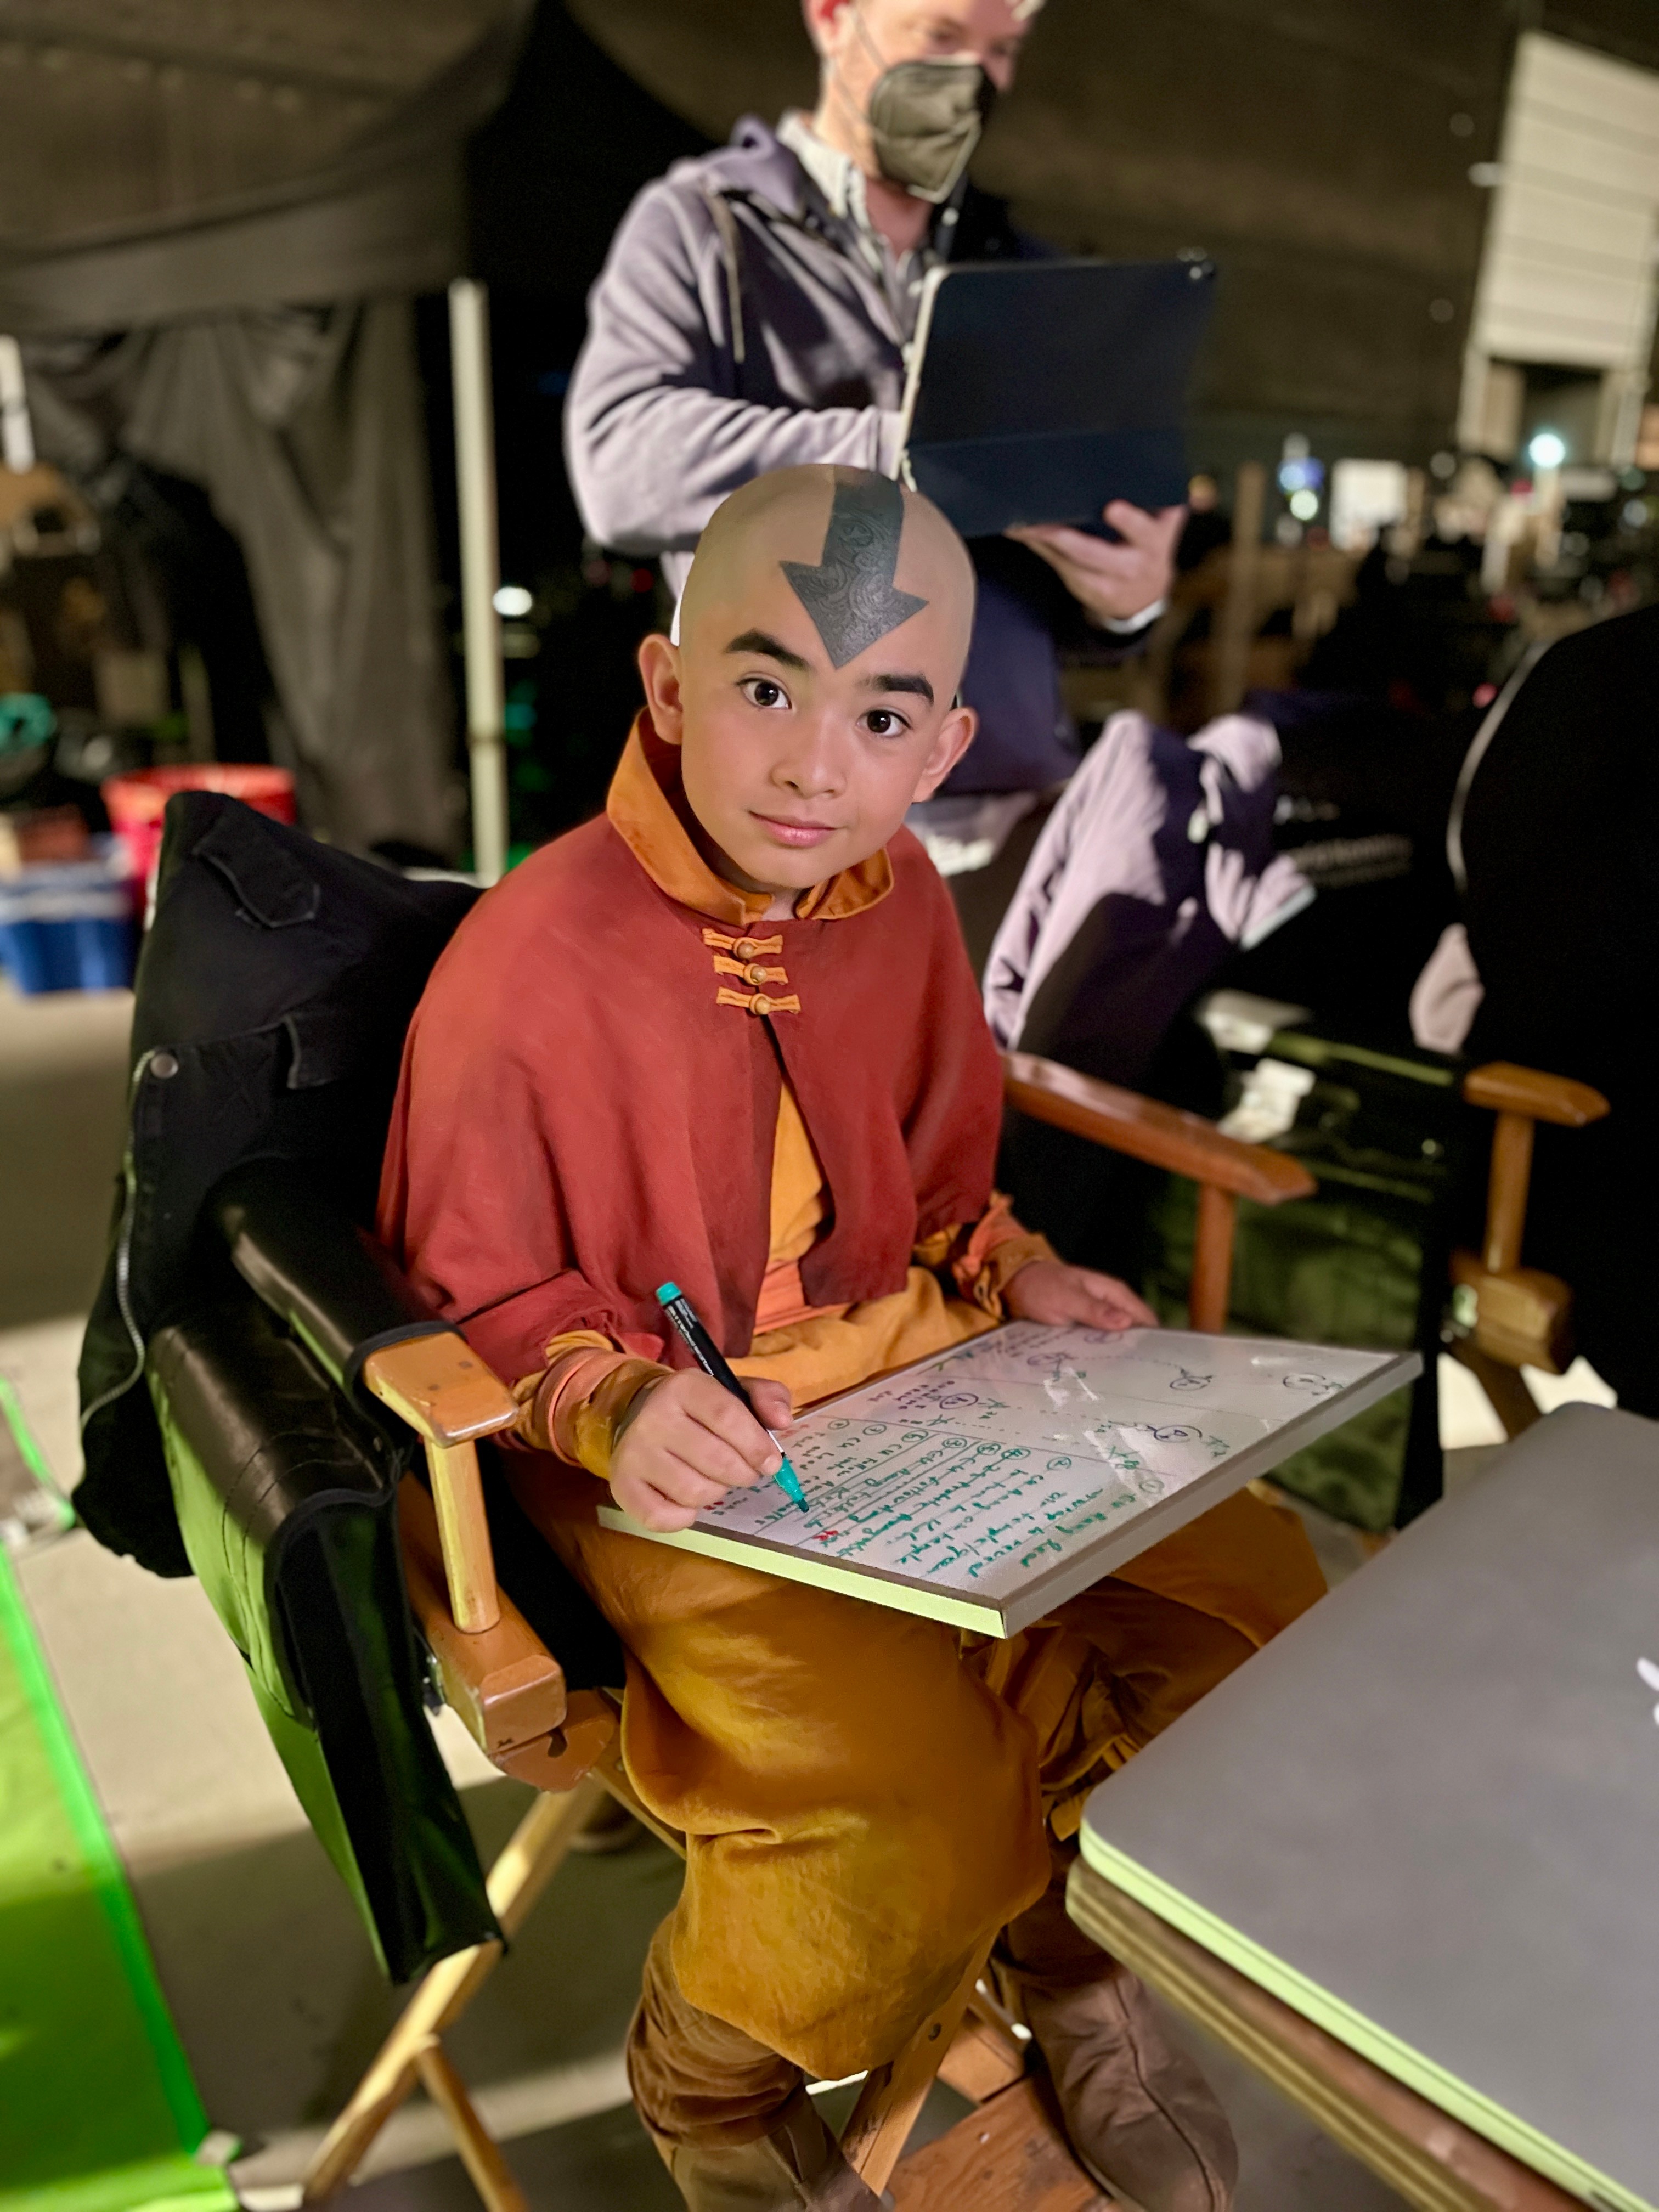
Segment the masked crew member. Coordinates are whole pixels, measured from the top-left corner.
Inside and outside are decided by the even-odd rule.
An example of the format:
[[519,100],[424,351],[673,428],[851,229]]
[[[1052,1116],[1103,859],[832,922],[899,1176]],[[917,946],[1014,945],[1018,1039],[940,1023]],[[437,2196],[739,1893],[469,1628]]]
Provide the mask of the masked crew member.
[[[805,25],[821,58],[820,100],[811,116],[792,111],[775,131],[753,116],[741,120],[727,149],[677,166],[640,195],[621,227],[589,304],[590,331],[574,376],[566,418],[570,475],[588,530],[602,543],[641,557],[661,556],[665,578],[678,596],[701,530],[725,496],[757,474],[799,463],[842,463],[896,473],[906,347],[915,332],[924,277],[939,262],[1026,257],[1041,250],[1010,226],[1005,204],[969,184],[966,168],[995,99],[1008,88],[1041,0],[803,0]],[[1064,527],[1030,528],[973,545],[980,603],[963,694],[980,718],[975,746],[942,787],[945,798],[1041,791],[1071,775],[1076,738],[1060,696],[1057,642],[1091,628],[1133,639],[1160,610],[1182,510],[1152,515],[1116,501],[1106,512],[1121,544]]]

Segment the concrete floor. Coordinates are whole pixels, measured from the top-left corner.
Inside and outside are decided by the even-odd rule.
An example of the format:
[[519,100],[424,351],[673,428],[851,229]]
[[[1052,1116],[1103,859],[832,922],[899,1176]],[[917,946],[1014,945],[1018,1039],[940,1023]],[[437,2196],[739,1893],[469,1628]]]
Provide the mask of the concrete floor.
[[0,975],[0,1329],[87,1310],[98,1279],[112,1206],[124,1117],[131,997],[124,992],[19,997]]
[[[103,1552],[78,1530],[21,1557],[21,1583],[137,1896],[163,1985],[213,2123],[243,2140],[234,2176],[252,2212],[287,2207],[310,2149],[368,2062],[400,2002],[382,1983],[349,1901],[307,1827],[258,1718],[237,1656],[193,1582],[164,1583]],[[626,1854],[570,1859],[507,1959],[448,2042],[534,2203],[589,2212],[669,2212],[678,2201],[629,2107],[620,2051],[649,1933],[675,1899],[679,1863],[647,1839]],[[18,1002],[0,988],[0,1370],[14,1386],[52,1470],[70,1488],[79,1474],[73,1372],[83,1309],[99,1271],[121,1122],[128,1003],[118,996]],[[1238,2212],[1382,2212],[1401,2203],[1268,2087],[1185,2027],[1232,2118],[1244,2158]],[[416,2102],[386,2130],[353,2203],[365,2212],[473,2212],[477,2201],[431,2107]],[[441,1717],[438,1735],[486,1860],[499,1847],[532,1796],[489,1767],[451,1715]],[[1473,1382],[1455,1370],[1443,1382],[1443,1427],[1471,1474],[1498,1439]],[[1350,1530],[1310,1516],[1328,1575],[1337,1580],[1367,1556]],[[926,2123],[945,2125],[962,2107],[941,2090]],[[1567,1395],[1595,1394],[1586,1374]]]

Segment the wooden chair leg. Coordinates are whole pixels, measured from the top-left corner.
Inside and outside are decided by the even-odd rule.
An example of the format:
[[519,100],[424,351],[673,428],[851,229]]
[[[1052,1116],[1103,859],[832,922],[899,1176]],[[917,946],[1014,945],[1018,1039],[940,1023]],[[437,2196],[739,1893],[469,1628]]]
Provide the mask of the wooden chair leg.
[[684,1859],[685,1856],[685,1837],[658,1819],[639,1797],[627,1775],[623,1762],[619,1730],[592,1765],[592,1774],[616,1802],[627,1808],[641,1825]]
[[968,2002],[965,2017],[968,2026],[978,2022],[996,2033],[1013,2053],[1023,2057],[1031,2039],[1029,2029],[1000,2000],[988,1978],[983,1973]]
[[1237,1204],[1236,1194],[1212,1183],[1199,1183],[1196,1236],[1188,1300],[1188,1326],[1194,1331],[1218,1334],[1225,1329],[1231,1278]]
[[1023,2040],[1012,2017],[986,1988],[977,1986],[969,1999],[962,2026],[938,2074],[976,2108],[955,2126],[895,2166],[887,2190],[898,2212],[933,2212],[945,2204],[971,2206],[974,2212],[1112,2212],[1109,2200],[1076,2162],[1047,2077],[1028,2071],[1029,2039]]
[[[301,2203],[314,2204],[334,2194],[355,2173],[384,2124],[409,2097],[422,2075],[421,2055],[465,2012],[501,1956],[501,1946],[492,1940],[441,1960],[428,1972],[308,2166],[301,2185]],[[538,1796],[497,1858],[489,1876],[488,1891],[497,1919],[508,1936],[518,1930],[569,1850],[571,1839],[591,1815],[603,1792],[599,1780],[590,1777],[566,1795]]]
[[526,2198],[495,2140],[489,2134],[460,2078],[436,2037],[428,2037],[416,2053],[415,2063],[421,2081],[447,2120],[460,2157],[488,2212],[529,2212]]
[[890,2062],[870,2072],[840,2140],[843,2155],[872,2191],[880,2196],[901,2156],[914,2124],[954,2039],[989,1956],[991,1943],[987,1942],[943,2004],[928,2016]]
[[[1018,2081],[1025,2071],[1025,2054],[1009,2019],[994,1997],[978,1987],[990,1952],[988,1943],[942,2006],[927,2018],[892,2062],[869,2073],[840,2141],[844,2156],[878,2196],[884,2190],[935,2077],[944,2071],[959,2093],[977,2102]],[[658,1820],[637,1796],[623,1765],[619,1734],[597,1759],[592,1773],[611,1796],[681,1856],[684,1856],[685,1838]]]
[[974,2104],[981,2104],[1024,2077],[1030,2045],[1016,2033],[1012,2019],[981,1987],[971,1996],[961,2026],[939,2069],[939,2078]]
[[1450,1347],[1453,1357],[1475,1376],[1493,1407],[1508,1438],[1514,1439],[1542,1417],[1519,1370],[1501,1364],[1469,1339],[1457,1339]]
[[[844,2157],[878,2196],[884,2191],[934,2079],[944,2072],[958,2092],[977,2103],[1018,2082],[1025,2072],[1025,2053],[1009,2019],[994,1997],[978,1987],[990,1952],[988,1943],[945,2003],[926,2020],[894,2060],[868,2075],[840,2141]],[[685,1838],[658,1820],[640,1800],[623,1769],[619,1735],[609,1744],[593,1765],[593,1778],[657,1837],[684,1857]]]

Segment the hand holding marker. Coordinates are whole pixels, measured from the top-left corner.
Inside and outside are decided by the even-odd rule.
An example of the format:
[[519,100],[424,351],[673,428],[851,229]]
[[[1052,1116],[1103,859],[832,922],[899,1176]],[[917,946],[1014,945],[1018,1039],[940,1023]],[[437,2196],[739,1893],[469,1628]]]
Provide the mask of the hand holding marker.
[[[750,1402],[743,1385],[706,1331],[690,1303],[675,1283],[662,1284],[656,1294],[659,1304],[704,1372],[748,1406]],[[782,1464],[773,1478],[802,1511],[809,1510],[799,1480],[775,1431],[765,1431],[779,1451]]]

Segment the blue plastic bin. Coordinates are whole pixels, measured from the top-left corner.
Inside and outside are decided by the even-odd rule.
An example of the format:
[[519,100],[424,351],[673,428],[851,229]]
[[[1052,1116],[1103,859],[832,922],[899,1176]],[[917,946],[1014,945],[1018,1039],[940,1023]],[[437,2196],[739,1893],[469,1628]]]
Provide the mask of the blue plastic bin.
[[70,989],[103,989],[130,987],[133,978],[136,935],[132,888],[124,853],[114,838],[96,840],[97,857],[88,861],[37,864],[0,880],[0,962],[17,990],[30,994]]

